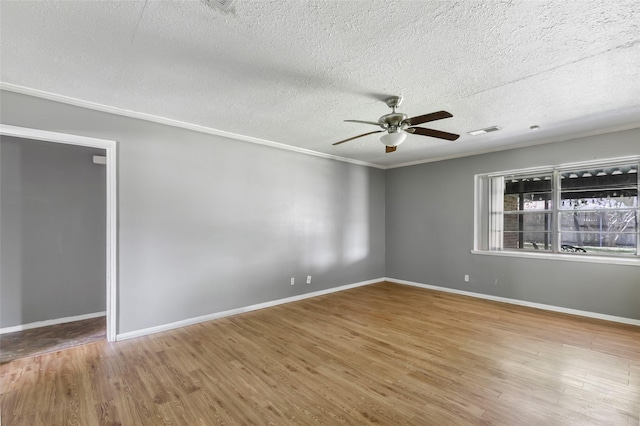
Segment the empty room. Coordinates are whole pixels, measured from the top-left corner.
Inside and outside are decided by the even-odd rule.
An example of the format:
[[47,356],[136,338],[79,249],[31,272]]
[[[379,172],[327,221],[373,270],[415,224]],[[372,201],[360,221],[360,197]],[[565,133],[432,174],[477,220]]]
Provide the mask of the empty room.
[[0,421],[1,425],[292,425],[299,424],[514,425],[640,425],[640,34],[638,1],[419,1],[348,0],[0,1],[0,8]]

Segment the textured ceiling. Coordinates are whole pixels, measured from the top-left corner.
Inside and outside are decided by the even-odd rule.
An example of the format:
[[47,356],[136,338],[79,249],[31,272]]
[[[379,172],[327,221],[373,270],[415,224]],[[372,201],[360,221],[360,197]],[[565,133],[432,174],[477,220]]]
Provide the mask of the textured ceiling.
[[[157,116],[351,159],[387,166],[430,159],[452,157],[565,138],[576,133],[640,126],[640,3],[633,1],[516,1],[235,1],[227,13],[196,1],[1,1],[0,6],[1,80],[5,88],[19,86],[122,109]],[[386,154],[377,134],[334,147],[332,142],[378,129],[364,124],[344,123],[344,119],[374,120],[390,111],[380,99],[393,94],[404,95],[400,111],[413,116],[444,109],[455,116],[426,126],[463,135],[455,143],[411,134],[395,153]],[[501,126],[501,131],[473,137],[465,132],[494,125]],[[528,129],[532,124],[541,126],[537,133]]]

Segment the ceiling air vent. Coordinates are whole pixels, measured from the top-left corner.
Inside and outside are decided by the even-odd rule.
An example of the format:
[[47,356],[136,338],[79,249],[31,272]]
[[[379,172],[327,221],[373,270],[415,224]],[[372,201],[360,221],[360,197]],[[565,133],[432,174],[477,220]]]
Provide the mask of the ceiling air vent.
[[497,126],[492,126],[485,128],[467,132],[468,134],[473,135],[478,135],[493,132],[500,130],[501,129]]
[[229,10],[229,9],[234,1],[235,0],[203,0],[205,4],[206,4],[211,7],[225,11]]

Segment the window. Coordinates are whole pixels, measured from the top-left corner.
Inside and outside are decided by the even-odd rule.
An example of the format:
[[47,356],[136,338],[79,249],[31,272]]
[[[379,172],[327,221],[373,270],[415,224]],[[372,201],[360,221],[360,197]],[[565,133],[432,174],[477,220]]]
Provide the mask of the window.
[[476,250],[494,252],[563,254],[587,257],[600,256],[637,259],[640,255],[638,176],[639,159],[635,157],[604,162],[572,164],[554,167],[513,171],[476,176]]

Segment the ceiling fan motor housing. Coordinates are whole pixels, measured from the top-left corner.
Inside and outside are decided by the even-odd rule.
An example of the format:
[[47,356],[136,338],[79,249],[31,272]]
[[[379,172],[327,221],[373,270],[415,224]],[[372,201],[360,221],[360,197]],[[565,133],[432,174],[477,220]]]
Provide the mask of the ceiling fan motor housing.
[[394,113],[387,114],[380,117],[378,121],[383,128],[391,130],[393,128],[401,128],[402,123],[404,120],[408,120],[408,115],[401,113]]

